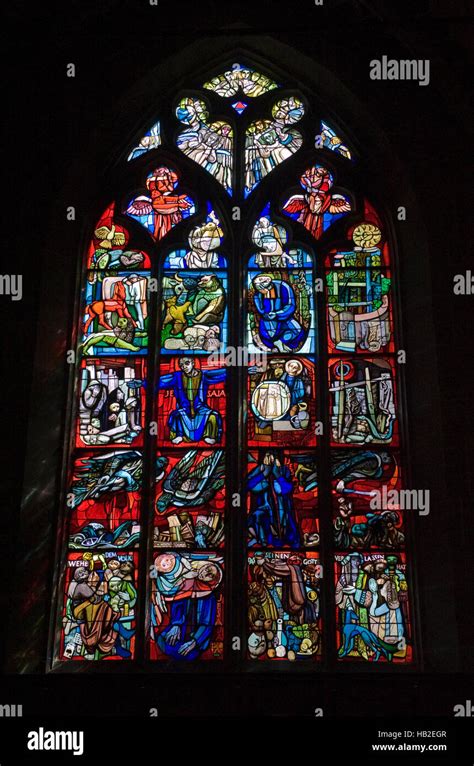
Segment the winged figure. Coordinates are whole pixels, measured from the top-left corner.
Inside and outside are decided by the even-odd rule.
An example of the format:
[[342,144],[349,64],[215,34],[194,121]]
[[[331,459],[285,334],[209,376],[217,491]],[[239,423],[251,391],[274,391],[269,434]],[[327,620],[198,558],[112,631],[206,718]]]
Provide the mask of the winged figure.
[[304,190],[304,194],[296,194],[291,196],[283,207],[283,211],[304,225],[316,239],[320,238],[324,230],[331,222],[327,223],[324,219],[325,214],[337,215],[351,211],[350,201],[343,195],[330,192],[333,182],[333,177],[326,168],[317,165],[305,171],[300,182]]

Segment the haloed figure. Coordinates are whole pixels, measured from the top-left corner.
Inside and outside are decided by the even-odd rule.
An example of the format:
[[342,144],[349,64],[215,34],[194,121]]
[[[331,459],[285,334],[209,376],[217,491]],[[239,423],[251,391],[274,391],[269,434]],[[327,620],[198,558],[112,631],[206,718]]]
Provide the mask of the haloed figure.
[[296,306],[295,294],[291,286],[282,280],[274,278],[268,274],[260,274],[253,279],[252,283],[255,289],[254,301],[259,320],[258,330],[261,341],[265,347],[271,350],[280,350],[276,344],[279,340],[283,345],[284,349],[297,349],[305,336],[302,326],[294,317]]
[[[222,578],[222,570],[218,563],[196,556],[189,558],[173,552],[167,552],[157,556],[154,563],[156,579],[155,580],[152,613],[153,634],[158,648],[166,655],[176,659],[192,660],[198,658],[210,645],[216,619],[217,607],[217,590]],[[166,627],[162,627],[164,614],[168,617]]]

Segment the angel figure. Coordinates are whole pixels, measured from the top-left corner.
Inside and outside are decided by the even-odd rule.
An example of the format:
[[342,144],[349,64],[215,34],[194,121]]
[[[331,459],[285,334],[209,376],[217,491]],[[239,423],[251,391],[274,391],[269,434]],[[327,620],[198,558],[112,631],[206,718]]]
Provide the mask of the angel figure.
[[185,98],[180,101],[176,111],[177,118],[187,127],[178,136],[177,145],[183,152],[215,177],[230,194],[232,186],[232,149],[233,135],[231,126],[223,121],[209,123],[209,114],[203,101],[192,98]]
[[327,169],[319,165],[315,165],[305,171],[300,180],[301,185],[304,190],[304,194],[297,194],[290,197],[283,207],[284,212],[304,225],[316,239],[320,238],[324,230],[333,221],[325,222],[324,216],[328,214],[332,215],[338,215],[351,211],[351,203],[344,195],[331,193],[330,190],[333,184],[333,178]]
[[145,182],[151,196],[141,195],[132,200],[126,212],[150,229],[155,239],[160,240],[178,223],[185,217],[194,212],[194,203],[186,194],[172,194],[178,182],[178,176],[176,172],[165,166],[161,166],[152,172]]

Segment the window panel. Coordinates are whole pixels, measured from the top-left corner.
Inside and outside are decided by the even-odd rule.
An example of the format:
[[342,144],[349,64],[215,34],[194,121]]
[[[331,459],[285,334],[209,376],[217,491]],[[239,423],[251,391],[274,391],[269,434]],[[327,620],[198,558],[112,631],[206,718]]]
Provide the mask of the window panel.
[[313,361],[301,355],[297,357],[273,355],[261,364],[248,367],[248,446],[316,446],[316,431],[315,370]]
[[194,201],[185,193],[180,193],[178,188],[179,174],[167,166],[159,166],[146,177],[146,192],[132,198],[127,207],[126,212],[130,217],[136,220],[149,231],[155,240],[160,240],[167,235],[170,230],[179,223],[195,213]]
[[224,270],[214,271],[193,269],[188,271],[165,271],[162,283],[162,314],[161,349],[163,353],[173,353],[178,351],[210,353],[219,349],[224,352],[227,344],[228,320],[227,274]]
[[154,149],[158,148],[161,144],[161,128],[159,120],[143,135],[138,144],[132,149],[127,158],[128,161],[133,160]]
[[115,203],[111,203],[106,209],[97,223],[89,247],[87,257],[87,268],[91,269],[117,271],[128,269],[148,269],[150,265],[150,257],[142,251],[135,249],[129,249],[129,242],[130,238],[128,230],[115,220]]
[[154,532],[153,543],[155,548],[170,547],[188,549],[214,549],[223,547],[225,539],[224,526],[225,500],[225,454],[223,450],[199,450],[192,449],[184,451],[159,450],[156,462],[156,482],[154,516]]
[[136,629],[135,608],[137,599],[138,553],[105,552],[101,553],[69,553],[66,566],[62,613],[62,627],[60,635],[59,658],[69,661],[128,660],[135,658],[135,635]]
[[248,547],[253,548],[270,548],[274,549],[287,548],[296,549],[315,548],[319,543],[318,496],[318,476],[317,459],[314,452],[293,452],[288,450],[270,449],[258,449],[250,452],[248,456],[247,497],[248,519]]
[[354,352],[364,352],[393,351],[393,328],[391,306],[391,281],[390,272],[373,269],[354,269],[335,269],[327,272],[326,277],[328,328],[328,348],[330,353],[341,351]]
[[164,445],[171,445],[183,442],[190,446],[217,444],[221,445],[225,444],[225,425],[226,403],[225,383],[227,370],[218,363],[187,356],[181,356],[161,363],[160,370],[158,402],[158,441]]
[[354,550],[366,549],[403,550],[405,540],[404,521],[404,512],[401,508],[399,493],[402,487],[400,459],[398,452],[371,449],[331,450],[332,496],[334,523],[334,543],[337,550]]
[[248,655],[251,660],[312,661],[320,659],[321,650],[320,593],[322,570],[318,552],[278,552],[250,553],[248,557],[248,614],[249,618],[248,633]]
[[226,98],[237,95],[240,89],[246,96],[254,98],[278,87],[278,85],[271,78],[248,67],[235,63],[231,69],[217,75],[204,83],[203,88],[213,91],[218,95]]
[[291,195],[282,208],[284,213],[303,225],[315,239],[319,239],[327,228],[352,209],[350,200],[347,195],[330,191],[334,182],[334,176],[324,167],[320,165],[314,165],[306,170],[300,180],[300,184],[304,191],[303,194],[299,193]]
[[84,292],[84,314],[82,355],[87,356],[145,354],[148,343],[148,284],[151,272],[122,272],[110,274],[106,272],[90,271],[88,275]]
[[205,102],[199,99],[189,97],[181,99],[176,110],[177,119],[187,127],[179,133],[176,146],[190,158],[202,166],[204,170],[213,175],[216,180],[225,188],[228,193],[232,195],[233,153],[233,131],[231,125],[224,121],[220,120],[213,123],[209,121],[209,112]]
[[338,659],[345,662],[349,661],[395,663],[409,663],[412,657],[411,622],[409,600],[409,585],[406,575],[406,558],[404,553],[393,554],[358,552],[335,556],[337,647]]
[[217,216],[210,203],[207,204],[208,212],[206,220],[192,228],[188,237],[189,248],[172,251],[165,256],[164,265],[165,270],[174,270],[219,269],[224,268],[228,265],[225,258],[218,250],[223,240],[223,229]]
[[304,107],[302,101],[294,96],[290,96],[275,103],[272,108],[272,119],[261,119],[252,123],[246,131],[245,146],[245,179],[244,196],[248,196],[262,180],[280,164],[293,155],[302,146],[302,136],[296,129],[289,127],[301,119],[304,114]]
[[125,450],[114,449],[110,451],[87,451],[79,453],[74,462],[68,495],[69,517],[69,547],[75,549],[129,548],[138,545],[143,465],[141,452],[133,449]]
[[76,422],[76,447],[102,446],[106,448],[110,446],[127,446],[140,447],[143,443],[143,431],[145,423],[145,382],[147,373],[146,360],[140,357],[136,358],[88,358],[81,360],[79,410]]
[[243,113],[247,107],[249,105],[242,101],[239,101],[234,103],[233,102],[232,106],[239,115]]
[[319,133],[317,133],[315,147],[328,149],[342,156],[347,159],[351,159],[352,156],[350,151],[333,129],[325,122],[321,120]]
[[330,361],[328,370],[329,378],[331,432],[331,444],[363,445],[372,444],[390,444],[394,446],[398,445],[398,428],[396,406],[395,361],[388,357],[339,357]]
[[248,280],[248,348],[250,352],[275,351],[298,353],[315,353],[315,327],[312,273],[295,269],[267,269],[259,271],[249,271]]
[[159,450],[156,463],[155,530],[154,541],[155,547],[162,547],[166,542],[169,547],[175,542],[177,547],[200,548],[219,547],[224,540],[223,519],[225,507],[225,452],[221,450],[191,450]]
[[224,574],[224,561],[222,555],[215,553],[185,553],[169,550],[157,553],[154,557],[152,571],[150,659],[155,660],[173,659],[179,661],[208,660],[219,660],[223,659],[224,643],[224,600],[221,587]]

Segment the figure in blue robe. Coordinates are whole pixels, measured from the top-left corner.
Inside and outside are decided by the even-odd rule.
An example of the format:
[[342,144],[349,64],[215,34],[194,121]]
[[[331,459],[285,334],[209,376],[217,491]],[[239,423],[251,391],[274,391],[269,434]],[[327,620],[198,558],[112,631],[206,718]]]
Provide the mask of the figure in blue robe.
[[169,627],[156,637],[156,643],[163,653],[174,659],[194,660],[200,656],[209,646],[215,624],[217,600],[213,591],[201,598],[188,598],[178,599],[170,602],[170,612]]
[[301,325],[294,317],[296,306],[296,300],[294,292],[291,286],[282,280],[274,279],[269,274],[260,274],[253,279],[252,283],[255,289],[254,298],[255,307],[259,316],[258,327],[259,336],[263,344],[271,350],[279,350],[275,343],[280,340],[286,348],[292,350],[297,349],[304,341],[306,334]]
[[226,375],[226,369],[206,370],[200,370],[195,368],[194,360],[189,357],[182,357],[179,361],[180,370],[160,377],[159,382],[159,389],[173,389],[178,407],[170,412],[167,423],[169,428],[172,443],[177,444],[184,440],[197,442],[202,439],[209,444],[220,442],[222,437],[222,419],[219,413],[208,406],[207,401],[208,386],[225,381]]
[[174,566],[164,573],[161,566],[157,577],[158,609],[161,614],[168,612],[169,618],[163,630],[154,608],[151,611],[152,634],[157,645],[162,652],[173,659],[194,660],[207,650],[211,642],[217,614],[218,590],[223,574],[222,569],[217,562],[211,560],[212,555],[195,554],[185,556],[172,552],[166,552],[157,558],[175,560]]
[[290,409],[304,400],[305,390],[304,382],[301,375],[292,375],[286,372],[285,372],[279,380],[287,385],[290,392]]
[[293,483],[291,473],[288,467],[271,453],[266,453],[262,463],[252,470],[248,476],[248,489],[252,494],[252,510],[249,515],[250,545],[259,546],[290,546],[294,548],[300,548],[300,537],[294,515],[293,498]]

